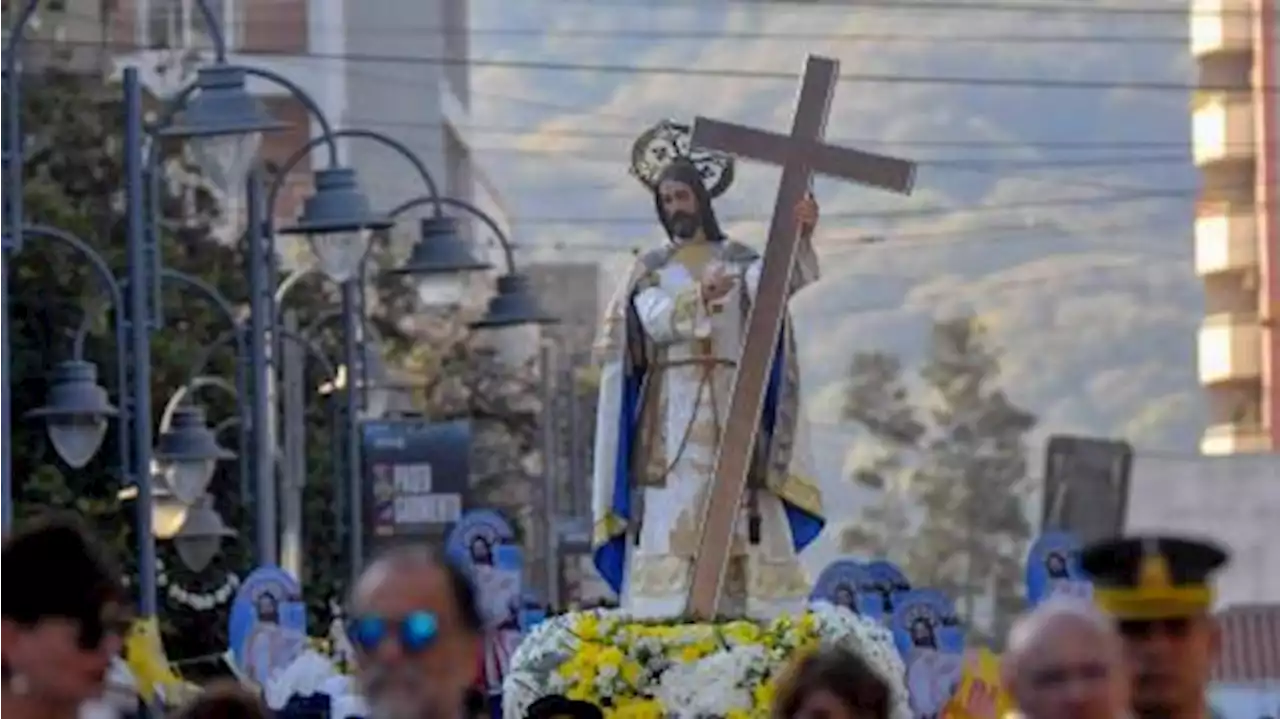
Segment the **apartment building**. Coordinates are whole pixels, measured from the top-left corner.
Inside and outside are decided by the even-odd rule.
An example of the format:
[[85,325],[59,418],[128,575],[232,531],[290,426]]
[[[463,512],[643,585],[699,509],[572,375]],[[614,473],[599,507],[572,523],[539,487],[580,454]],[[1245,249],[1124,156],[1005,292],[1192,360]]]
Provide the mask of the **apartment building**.
[[1207,395],[1210,419],[1201,441],[1201,452],[1216,455],[1280,450],[1280,219],[1277,213],[1277,81],[1277,27],[1276,0],[1192,0],[1190,30],[1191,51],[1197,62],[1198,81],[1192,102],[1192,158],[1202,174],[1202,189],[1195,216],[1195,268],[1204,285],[1205,315],[1198,337],[1198,375]]

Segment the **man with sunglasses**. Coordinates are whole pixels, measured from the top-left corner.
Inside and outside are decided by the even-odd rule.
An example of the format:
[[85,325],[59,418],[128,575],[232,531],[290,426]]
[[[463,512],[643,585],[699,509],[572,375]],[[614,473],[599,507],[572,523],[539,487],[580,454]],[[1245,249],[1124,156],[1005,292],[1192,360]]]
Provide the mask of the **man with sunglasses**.
[[397,547],[370,564],[358,582],[351,600],[349,634],[356,654],[357,676],[370,711],[370,719],[460,719],[468,713],[468,698],[482,654],[483,622],[472,586],[465,573],[424,546]]
[[1221,631],[1210,613],[1213,602],[1211,575],[1229,561],[1226,551],[1211,542],[1172,536],[1123,537],[1096,543],[1083,549],[1082,568],[1093,580],[1095,601],[1117,620],[1133,675],[1132,698],[1134,714],[1140,719],[1207,719],[1214,715],[1206,699],[1211,667],[1220,651]]

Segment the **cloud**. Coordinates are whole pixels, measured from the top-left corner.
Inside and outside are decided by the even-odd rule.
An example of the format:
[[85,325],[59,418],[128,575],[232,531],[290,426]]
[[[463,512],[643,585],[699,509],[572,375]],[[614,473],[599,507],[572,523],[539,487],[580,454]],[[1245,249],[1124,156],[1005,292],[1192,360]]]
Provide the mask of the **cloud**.
[[[918,189],[910,199],[825,180],[816,185],[824,216],[817,242],[825,278],[794,301],[815,416],[833,420],[846,359],[858,350],[887,349],[919,361],[931,318],[971,309],[987,318],[1006,357],[1005,378],[1016,398],[1041,415],[1046,431],[1073,428],[1094,433],[1127,433],[1153,446],[1186,448],[1202,421],[1192,353],[1200,297],[1189,257],[1193,173],[1183,141],[1189,136],[1184,95],[1174,92],[979,87],[961,84],[846,82],[837,89],[827,135],[835,141],[922,161]],[[546,26],[548,33],[523,45],[478,33],[472,47],[477,56],[594,64],[795,73],[808,52],[838,57],[847,75],[1187,81],[1185,18],[1178,12],[1120,15],[1040,12],[992,13],[958,7],[930,12],[887,8],[701,3],[673,11],[667,4],[529,1],[513,19],[509,3],[486,0],[473,5],[476,27]],[[482,69],[474,73],[477,124],[529,127],[508,143],[519,152],[484,156],[513,206],[517,230],[538,258],[595,255],[617,272],[633,247],[659,241],[650,199],[625,172],[631,138],[660,118],[708,115],[782,131],[789,123],[796,83],[769,79]],[[722,216],[757,218],[725,222],[735,236],[758,243],[763,237],[779,174],[775,168],[743,164],[735,185],[717,205]],[[1114,41],[1033,43],[1028,38],[1091,37]],[[667,40],[600,33],[670,33]],[[597,218],[556,225],[539,218]]]

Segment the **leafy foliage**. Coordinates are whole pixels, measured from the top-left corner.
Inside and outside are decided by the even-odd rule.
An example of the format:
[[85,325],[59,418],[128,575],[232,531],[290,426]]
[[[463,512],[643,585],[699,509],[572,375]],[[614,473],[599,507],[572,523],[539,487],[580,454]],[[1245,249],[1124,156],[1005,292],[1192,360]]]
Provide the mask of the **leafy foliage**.
[[511,518],[519,536],[527,532],[534,505],[532,493],[542,470],[540,436],[543,413],[538,384],[539,370],[536,358],[513,363],[492,344],[492,336],[468,331],[464,317],[442,318],[425,331],[427,339],[405,361],[411,375],[422,378],[421,396],[428,417],[438,421],[466,418],[472,422],[474,442],[471,464],[470,504],[491,506]]
[[915,583],[940,589],[957,600],[958,609],[973,630],[1002,637],[1004,624],[1020,606],[1022,561],[1032,531],[1023,507],[1032,483],[1027,476],[1027,435],[1035,425],[1035,417],[1013,404],[999,387],[999,354],[990,347],[984,328],[973,315],[938,321],[932,331],[929,358],[919,372],[921,391],[916,398],[904,378],[900,360],[884,353],[860,353],[851,360],[843,413],[845,418],[860,425],[879,447],[876,455],[853,473],[855,482],[879,490],[879,497],[841,537],[844,551],[883,556],[900,563]]

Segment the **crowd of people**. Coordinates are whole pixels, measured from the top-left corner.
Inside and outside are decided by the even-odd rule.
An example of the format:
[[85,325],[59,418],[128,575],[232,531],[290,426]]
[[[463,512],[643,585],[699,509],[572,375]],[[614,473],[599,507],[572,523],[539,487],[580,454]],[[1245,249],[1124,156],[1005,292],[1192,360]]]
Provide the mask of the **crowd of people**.
[[[1003,682],[1025,719],[1208,719],[1213,715],[1207,700],[1210,667],[1221,640],[1211,614],[1210,574],[1226,562],[1226,554],[1212,545],[1175,538],[1127,538],[1087,547],[1082,560],[1096,584],[1095,603],[1072,597],[1052,598],[1015,621],[1003,654]],[[139,709],[110,703],[107,678],[129,624],[128,600],[118,568],[74,518],[58,517],[27,526],[5,539],[2,563],[6,589],[3,604],[3,707],[13,719],[62,719],[94,713],[122,718]],[[427,547],[407,546],[389,551],[371,563],[353,588],[347,613],[357,658],[357,677],[372,719],[448,719],[491,714],[475,687],[475,670],[482,657],[484,624],[472,584],[464,571]],[[796,657],[777,688],[774,717],[808,719],[890,719],[893,687],[857,655],[834,647]],[[269,714],[251,688],[213,684],[175,713],[183,719],[265,719]],[[560,716],[600,719],[601,707],[552,696],[532,706],[532,719],[553,719]]]

